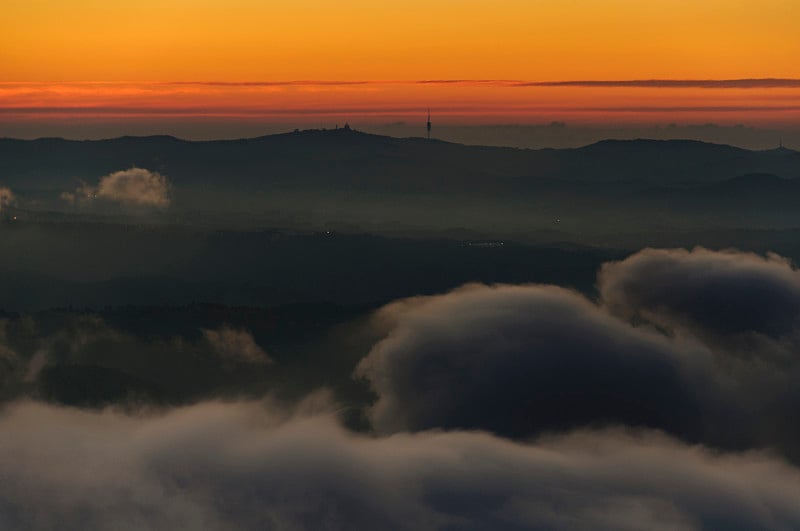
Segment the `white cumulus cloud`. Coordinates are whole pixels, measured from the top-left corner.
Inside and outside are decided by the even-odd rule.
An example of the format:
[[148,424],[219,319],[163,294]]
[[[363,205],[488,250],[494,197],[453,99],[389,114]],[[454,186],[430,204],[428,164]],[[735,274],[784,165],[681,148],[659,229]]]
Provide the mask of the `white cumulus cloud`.
[[116,202],[147,206],[153,206],[162,208],[168,206],[170,202],[169,193],[169,185],[167,179],[159,173],[140,168],[132,168],[127,170],[114,172],[101,178],[96,191],[97,197],[111,200]]
[[140,206],[162,208],[168,207],[171,201],[170,194],[171,186],[167,178],[159,173],[136,167],[130,169],[114,172],[101,177],[97,185],[83,184],[73,192],[65,192],[60,195],[61,199],[72,204],[78,203],[83,204],[97,200],[105,200],[127,206]]
[[9,188],[5,187],[0,187],[0,212],[4,208],[14,203],[15,199],[16,199],[14,194]]

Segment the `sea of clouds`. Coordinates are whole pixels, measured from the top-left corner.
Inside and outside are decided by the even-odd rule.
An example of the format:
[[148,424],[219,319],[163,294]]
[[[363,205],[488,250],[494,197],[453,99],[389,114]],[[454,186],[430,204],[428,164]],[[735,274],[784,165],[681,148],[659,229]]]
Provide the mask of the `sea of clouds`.
[[[365,406],[369,427],[356,432],[345,427],[335,394],[322,388],[299,400],[280,400],[270,395],[222,400],[211,391],[182,406],[82,408],[54,405],[26,392],[25,383],[56,360],[77,360],[99,334],[110,348],[131,340],[98,321],[40,338],[34,357],[21,354],[12,339],[20,323],[0,325],[0,381],[21,391],[8,396],[0,412],[0,528],[20,529],[800,529],[800,430],[796,412],[800,406],[800,272],[781,256],[698,250],[647,249],[600,269],[595,298],[552,285],[467,285],[445,294],[399,300],[380,309],[363,325],[377,340],[351,371],[374,392],[374,400]],[[247,331],[224,326],[203,331],[194,348],[217,360],[221,371],[241,366],[270,371],[275,362]],[[192,354],[175,342],[160,342],[155,361],[180,350],[190,379]],[[137,342],[142,352],[154,347]]]

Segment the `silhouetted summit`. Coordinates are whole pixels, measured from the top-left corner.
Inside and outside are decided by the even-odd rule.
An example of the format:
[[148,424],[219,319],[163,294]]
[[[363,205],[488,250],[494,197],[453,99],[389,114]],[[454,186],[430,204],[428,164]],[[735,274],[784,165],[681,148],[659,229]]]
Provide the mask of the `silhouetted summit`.
[[523,186],[532,179],[554,179],[560,181],[604,182],[625,181],[659,184],[720,181],[748,173],[768,173],[787,178],[800,178],[800,153],[789,150],[751,151],[728,146],[691,141],[609,140],[576,149],[551,149],[531,150],[463,145],[420,138],[398,138],[368,134],[352,129],[309,130],[246,139],[193,142],[167,136],[127,137],[94,141],[75,141],[59,139],[20,140],[0,139],[0,174],[5,185],[21,188],[53,187],[75,179],[90,180],[113,171],[136,166],[164,172],[177,184],[202,182],[273,183],[319,185],[357,189],[392,189],[400,191],[439,191]]

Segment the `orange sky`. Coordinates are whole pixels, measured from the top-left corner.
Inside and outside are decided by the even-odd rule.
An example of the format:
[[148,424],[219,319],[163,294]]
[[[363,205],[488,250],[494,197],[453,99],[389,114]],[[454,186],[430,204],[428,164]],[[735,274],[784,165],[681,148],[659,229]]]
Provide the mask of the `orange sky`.
[[[676,79],[689,80],[763,78],[800,79],[799,1],[793,0],[609,0],[495,0],[407,0],[403,2],[296,0],[289,2],[257,0],[70,0],[4,0],[0,20],[0,121],[95,116],[223,116],[304,121],[353,117],[375,120],[403,119],[431,105],[439,117],[456,122],[525,122],[549,120],[638,122],[697,121],[760,123],[797,122],[800,117],[800,86],[796,83],[701,86],[523,86],[527,81]],[[488,82],[424,83],[420,80],[509,80],[515,83]],[[232,85],[225,82],[279,82],[314,80],[310,83]]]

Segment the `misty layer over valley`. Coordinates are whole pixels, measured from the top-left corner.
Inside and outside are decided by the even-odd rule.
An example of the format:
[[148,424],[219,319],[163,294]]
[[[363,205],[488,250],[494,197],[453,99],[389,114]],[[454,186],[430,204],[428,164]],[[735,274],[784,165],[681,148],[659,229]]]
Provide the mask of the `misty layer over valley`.
[[522,150],[370,135],[349,129],[304,131],[236,141],[191,142],[163,136],[88,141],[0,139],[0,515],[2,529],[608,529],[800,529],[800,281],[800,153],[785,148],[757,151],[691,141],[605,141],[575,149]]
[[[526,150],[469,146],[416,138],[402,139],[371,135],[342,128],[334,130],[314,130],[233,141],[188,142],[170,137],[126,137],[105,141],[0,140],[0,170],[2,185],[14,192],[19,213],[35,220],[68,219],[114,220],[124,216],[132,223],[184,224],[241,228],[281,228],[316,231],[367,232],[394,236],[452,236],[511,239],[523,242],[577,242],[593,245],[629,246],[658,245],[687,231],[704,232],[707,239],[730,237],[726,231],[749,229],[786,230],[800,226],[794,205],[800,192],[794,179],[800,177],[800,153],[786,149],[755,151],[691,141],[605,141],[576,149]],[[122,181],[119,173],[140,172]],[[684,239],[688,246],[704,234]]]

